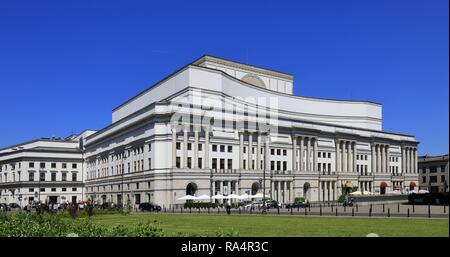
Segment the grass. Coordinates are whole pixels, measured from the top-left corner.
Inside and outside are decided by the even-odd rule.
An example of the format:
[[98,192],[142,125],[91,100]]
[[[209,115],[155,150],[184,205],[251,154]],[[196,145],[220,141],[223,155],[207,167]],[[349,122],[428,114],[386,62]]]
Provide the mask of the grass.
[[329,217],[270,216],[231,215],[231,216],[220,215],[172,214],[139,213],[126,216],[119,214],[97,215],[93,217],[93,221],[98,224],[107,226],[121,224],[125,226],[129,226],[147,220],[157,220],[164,231],[175,234],[179,232],[183,233],[210,234],[220,230],[225,232],[230,231],[237,231],[239,236],[254,236],[258,237],[271,236],[279,236],[298,237],[302,236],[315,237],[319,236],[336,237],[364,237],[369,233],[375,233],[383,237],[418,236],[445,237],[449,236],[449,219],[433,219],[367,218],[343,217],[339,218]]

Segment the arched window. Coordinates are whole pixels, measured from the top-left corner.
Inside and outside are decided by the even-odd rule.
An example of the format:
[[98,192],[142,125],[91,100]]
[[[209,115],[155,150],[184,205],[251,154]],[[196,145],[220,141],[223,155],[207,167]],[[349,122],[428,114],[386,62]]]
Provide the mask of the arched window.
[[198,188],[196,184],[197,183],[190,182],[192,183],[189,183],[186,187],[186,195],[190,195],[194,196]]
[[253,195],[257,194],[261,187],[260,183],[258,182],[254,182],[252,185],[251,189],[252,195]]

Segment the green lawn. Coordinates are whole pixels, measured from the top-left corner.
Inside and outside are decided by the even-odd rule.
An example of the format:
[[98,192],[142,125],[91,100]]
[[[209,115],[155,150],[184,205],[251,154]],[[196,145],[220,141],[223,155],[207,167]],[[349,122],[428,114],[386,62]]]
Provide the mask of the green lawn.
[[230,231],[237,231],[239,236],[331,236],[346,237],[351,236],[358,237],[365,236],[369,233],[375,233],[381,236],[393,237],[398,236],[449,236],[449,223],[448,219],[405,219],[393,218],[389,219],[385,218],[357,218],[343,217],[339,218],[327,217],[273,216],[242,215],[238,216],[185,214],[181,215],[173,214],[133,214],[125,216],[120,214],[111,214],[107,215],[97,215],[93,217],[93,221],[98,224],[107,225],[116,225],[121,224],[125,226],[138,223],[139,222],[157,220],[160,224],[163,230],[170,233],[193,233],[200,234],[205,233],[210,234],[220,230],[225,232]]

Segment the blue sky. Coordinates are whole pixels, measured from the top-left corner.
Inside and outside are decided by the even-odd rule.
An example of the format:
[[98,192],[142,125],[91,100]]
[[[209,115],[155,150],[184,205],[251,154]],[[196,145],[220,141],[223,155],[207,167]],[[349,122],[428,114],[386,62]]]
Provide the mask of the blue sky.
[[421,142],[419,154],[448,154],[449,116],[449,69],[448,0],[398,1],[327,1],[314,1],[64,1],[0,1],[0,147],[40,137],[63,136],[89,129],[99,129],[111,123],[111,110],[123,102],[177,69],[204,54],[209,54],[291,73],[295,76],[295,94],[304,96],[375,101],[383,104],[383,130],[412,134]]

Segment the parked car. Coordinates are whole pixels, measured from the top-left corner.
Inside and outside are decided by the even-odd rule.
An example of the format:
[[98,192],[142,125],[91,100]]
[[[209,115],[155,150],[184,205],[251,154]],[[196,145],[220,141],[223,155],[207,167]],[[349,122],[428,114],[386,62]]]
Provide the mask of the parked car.
[[257,201],[255,201],[251,203],[244,206],[247,209],[249,209],[253,207],[254,208],[262,208],[263,206],[263,201],[261,200]]
[[0,210],[3,211],[9,211],[10,209],[8,205],[4,203],[1,203],[0,206]]
[[8,206],[10,210],[16,209],[20,209],[20,206],[16,203],[10,203]]
[[274,200],[269,200],[271,201],[266,201],[266,206],[268,209],[273,208],[280,208],[281,206],[282,205],[278,202]]
[[302,201],[296,201],[296,202],[289,204],[288,203],[286,207],[289,209],[292,208],[304,208],[308,207],[308,204]]
[[344,201],[343,206],[345,207],[347,206],[352,207],[354,203],[354,198],[348,198]]
[[161,211],[161,206],[157,205],[158,204],[151,203],[145,202],[147,203],[143,203],[139,204],[139,210],[144,211],[159,211],[157,212]]

